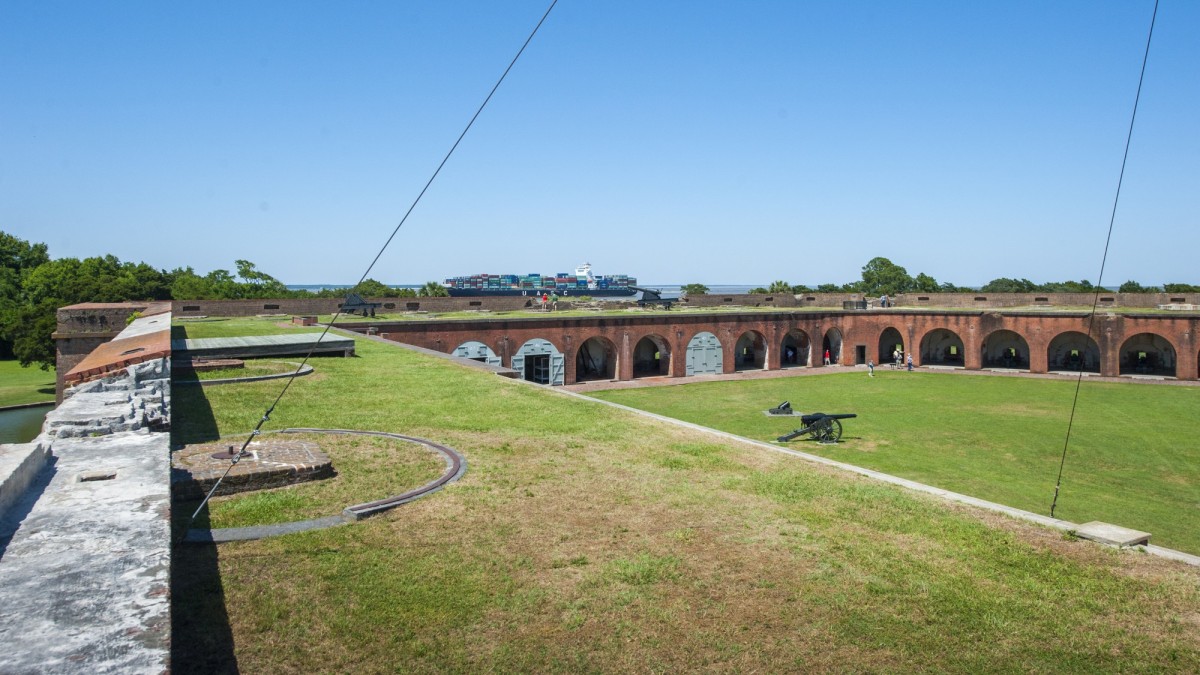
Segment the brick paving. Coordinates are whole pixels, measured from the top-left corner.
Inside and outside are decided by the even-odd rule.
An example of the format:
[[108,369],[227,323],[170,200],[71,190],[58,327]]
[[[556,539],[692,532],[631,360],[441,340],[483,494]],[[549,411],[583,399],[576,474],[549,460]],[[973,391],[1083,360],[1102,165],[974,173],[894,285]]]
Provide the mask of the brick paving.
[[322,451],[316,441],[272,438],[268,440],[254,441],[246,449],[249,454],[231,468],[229,459],[211,457],[215,453],[227,454],[229,447],[240,448],[244,440],[238,438],[235,442],[223,441],[188,446],[172,453],[172,497],[177,500],[202,498],[221,475],[230,470],[215,495],[225,495],[284,486],[334,476],[334,470],[329,456]]

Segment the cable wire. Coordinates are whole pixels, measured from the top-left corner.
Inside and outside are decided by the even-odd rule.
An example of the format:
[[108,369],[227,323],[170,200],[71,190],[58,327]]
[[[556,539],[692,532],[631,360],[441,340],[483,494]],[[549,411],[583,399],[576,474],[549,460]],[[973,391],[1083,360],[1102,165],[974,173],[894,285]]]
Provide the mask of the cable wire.
[[[1155,1],[1150,24],[1136,93],[1128,129],[1122,162],[1113,202],[1105,245],[1094,297],[1092,310],[1089,316],[1087,336],[1090,342],[1092,337],[1095,318],[1102,286],[1104,271],[1110,244],[1132,137],[1139,102],[1145,74],[1158,7],[1158,0]],[[1079,370],[1059,468],[1049,516],[1054,517],[1061,486],[1066,459],[1083,376],[1084,359],[1079,360]]]
[[[557,3],[557,0],[552,1],[529,35],[496,82],[409,207],[355,285],[355,288],[365,280],[450,158],[538,32]],[[269,421],[271,415],[301,371],[342,313],[342,305],[339,306],[296,370],[287,380],[279,394],[266,410],[254,429],[243,443],[239,452],[232,455],[231,463],[210,490],[192,515],[188,525],[189,529],[226,476],[245,454],[246,449],[255,437],[259,435],[264,424]]]

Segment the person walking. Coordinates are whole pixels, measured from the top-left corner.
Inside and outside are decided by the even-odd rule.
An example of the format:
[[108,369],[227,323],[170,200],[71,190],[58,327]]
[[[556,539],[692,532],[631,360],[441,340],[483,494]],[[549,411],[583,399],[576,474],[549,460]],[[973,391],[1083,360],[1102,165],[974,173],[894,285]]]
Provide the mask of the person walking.
[[869,359],[867,364],[868,366],[868,373],[869,377],[873,377],[874,365],[873,360]]
[[559,298],[556,293],[551,295],[551,308],[552,312],[557,310],[557,305]]
[[826,349],[824,352],[824,365],[828,367],[831,363],[830,354],[830,350]]
[[911,372],[913,369],[913,358],[911,352],[907,353],[907,370]]

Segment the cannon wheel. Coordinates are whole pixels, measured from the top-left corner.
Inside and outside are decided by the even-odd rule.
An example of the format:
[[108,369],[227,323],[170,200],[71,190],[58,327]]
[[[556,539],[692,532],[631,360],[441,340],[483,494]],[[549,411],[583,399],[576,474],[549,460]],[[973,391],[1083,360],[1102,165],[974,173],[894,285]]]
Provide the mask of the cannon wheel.
[[821,422],[816,434],[813,434],[820,443],[837,443],[842,435],[842,426],[839,419],[824,418]]

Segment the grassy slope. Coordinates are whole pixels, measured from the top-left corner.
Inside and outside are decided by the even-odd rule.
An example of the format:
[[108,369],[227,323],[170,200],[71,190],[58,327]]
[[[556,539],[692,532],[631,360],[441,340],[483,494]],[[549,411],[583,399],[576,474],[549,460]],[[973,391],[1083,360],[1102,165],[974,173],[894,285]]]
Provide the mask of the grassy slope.
[[44,371],[36,367],[22,368],[18,361],[0,361],[0,407],[55,400],[55,370]]
[[[787,398],[797,411],[852,412],[860,416],[846,422],[843,443],[832,447],[804,441],[791,442],[794,448],[1035,512],[1048,513],[1061,457],[1075,383],[1017,378],[877,370],[875,379],[858,372],[830,375],[599,392],[597,397],[766,441],[801,425],[798,419],[768,419],[761,412]],[[1195,441],[1194,417],[1200,406],[1200,388],[1085,382],[1079,398],[1056,516],[1076,522],[1101,520],[1151,532],[1156,543],[1200,554],[1200,446]]]
[[[1195,571],[1144,556],[1118,553],[993,516],[947,507],[897,489],[826,471],[789,458],[711,441],[704,436],[384,345],[360,341],[357,359],[321,359],[318,374],[297,380],[273,416],[271,428],[306,425],[386,430],[433,438],[465,452],[471,467],[464,479],[436,495],[353,526],[216,548],[176,548],[173,619],[175,671],[202,673],[236,664],[244,672],[556,670],[912,670],[1196,670],[1200,665],[1200,602]],[[221,434],[249,430],[278,390],[265,384],[214,388],[206,392]],[[204,405],[176,407],[177,434],[199,434]]]

